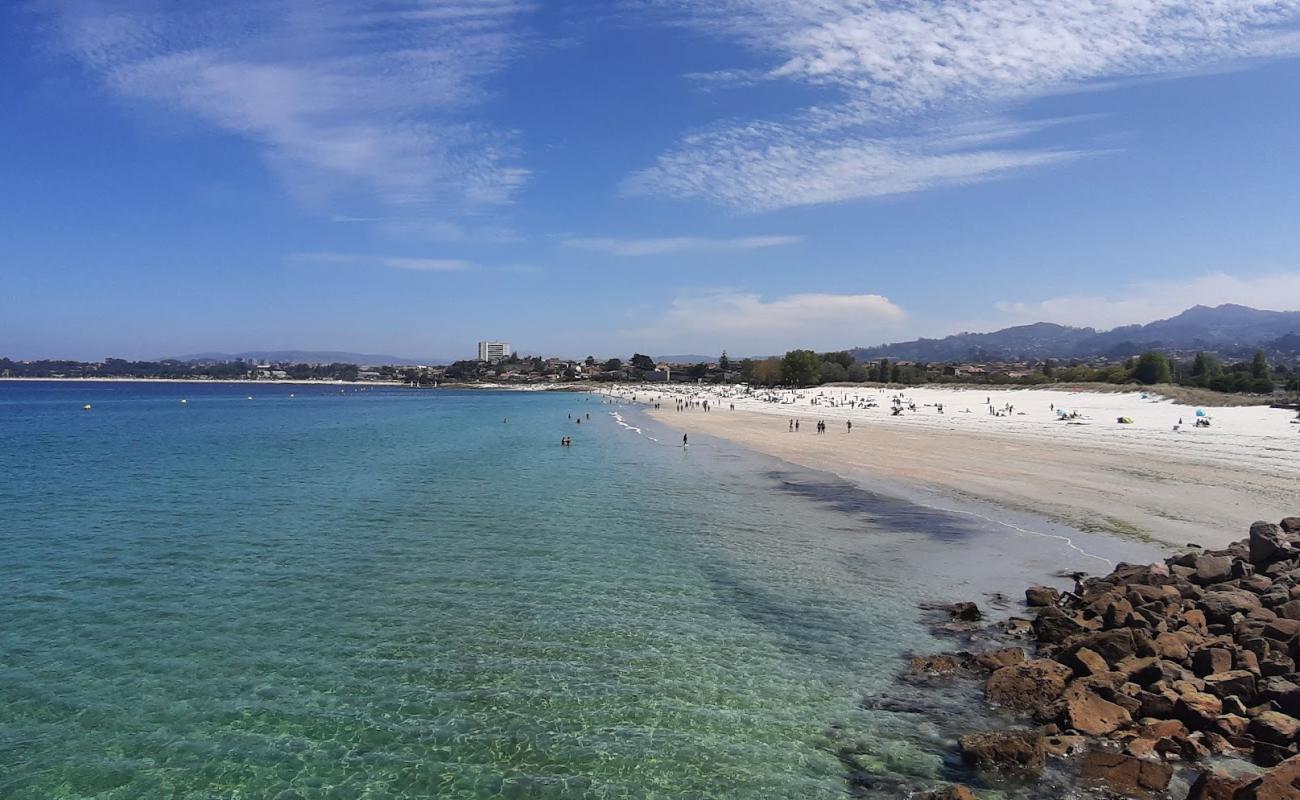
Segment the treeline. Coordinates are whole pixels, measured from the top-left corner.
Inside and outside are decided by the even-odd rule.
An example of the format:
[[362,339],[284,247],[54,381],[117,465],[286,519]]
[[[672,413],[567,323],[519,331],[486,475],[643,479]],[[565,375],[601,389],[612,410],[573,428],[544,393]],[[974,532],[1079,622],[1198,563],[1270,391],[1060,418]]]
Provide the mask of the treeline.
[[943,383],[966,383],[1000,385],[1044,385],[1054,383],[1169,384],[1205,388],[1221,392],[1269,394],[1277,389],[1300,390],[1300,373],[1283,365],[1270,365],[1263,351],[1258,351],[1250,361],[1224,364],[1211,354],[1199,352],[1190,360],[1177,361],[1155,351],[1120,362],[1099,365],[1079,363],[1063,364],[1055,360],[1042,361],[1032,366],[996,367],[973,373],[960,365],[915,363],[901,363],[887,359],[859,364],[848,351],[817,353],[810,350],[793,350],[780,357],[757,360],[746,359],[739,362],[740,380],[755,386],[811,386],[839,382],[870,382],[908,384]]

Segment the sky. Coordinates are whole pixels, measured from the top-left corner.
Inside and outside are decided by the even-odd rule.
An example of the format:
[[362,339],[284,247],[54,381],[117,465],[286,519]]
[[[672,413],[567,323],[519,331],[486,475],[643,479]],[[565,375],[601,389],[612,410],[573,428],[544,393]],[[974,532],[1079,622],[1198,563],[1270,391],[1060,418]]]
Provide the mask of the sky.
[[1300,308],[1300,0],[700,0],[226,0],[11,0],[0,8],[0,354],[18,358],[156,358],[208,351],[343,350],[437,360],[470,356],[478,339],[505,339],[520,353],[563,356],[696,353],[767,354],[803,347],[826,350],[1042,321],[1104,328],[1167,317],[1197,303]]

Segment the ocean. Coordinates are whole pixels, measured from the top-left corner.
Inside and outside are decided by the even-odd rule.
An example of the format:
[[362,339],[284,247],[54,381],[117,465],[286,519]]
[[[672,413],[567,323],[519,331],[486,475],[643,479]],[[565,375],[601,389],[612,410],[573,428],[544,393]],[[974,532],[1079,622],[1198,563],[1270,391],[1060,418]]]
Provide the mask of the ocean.
[[[924,782],[952,777],[951,729],[923,715],[871,709],[862,699],[890,690],[906,653],[953,649],[952,641],[931,636],[919,605],[1015,591],[1062,568],[1104,569],[1076,550],[990,519],[895,499],[699,436],[689,446],[636,409],[586,394],[276,385],[53,382],[0,382],[0,798],[40,798],[810,798],[846,796],[849,766],[889,780]],[[1116,558],[1142,551],[1138,545],[1076,537],[1090,552]]]

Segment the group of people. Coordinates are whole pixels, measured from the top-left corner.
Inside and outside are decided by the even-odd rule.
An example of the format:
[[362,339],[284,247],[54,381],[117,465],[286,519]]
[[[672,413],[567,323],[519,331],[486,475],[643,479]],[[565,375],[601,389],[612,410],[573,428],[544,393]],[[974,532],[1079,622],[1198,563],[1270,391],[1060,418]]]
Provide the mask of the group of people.
[[[788,422],[788,428],[789,432],[798,432],[800,427],[800,420],[791,418]],[[822,420],[816,421],[816,433],[821,434],[826,432],[828,428],[827,423]],[[851,420],[846,420],[846,433],[851,433],[853,424]]]

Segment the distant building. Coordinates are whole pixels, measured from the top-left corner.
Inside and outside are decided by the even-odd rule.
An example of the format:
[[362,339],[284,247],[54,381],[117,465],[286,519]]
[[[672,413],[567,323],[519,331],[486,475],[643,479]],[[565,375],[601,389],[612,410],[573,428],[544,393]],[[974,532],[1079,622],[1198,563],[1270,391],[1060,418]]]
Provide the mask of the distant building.
[[510,346],[507,342],[481,341],[478,344],[478,360],[486,362],[498,362],[507,358],[511,353]]

